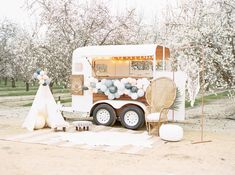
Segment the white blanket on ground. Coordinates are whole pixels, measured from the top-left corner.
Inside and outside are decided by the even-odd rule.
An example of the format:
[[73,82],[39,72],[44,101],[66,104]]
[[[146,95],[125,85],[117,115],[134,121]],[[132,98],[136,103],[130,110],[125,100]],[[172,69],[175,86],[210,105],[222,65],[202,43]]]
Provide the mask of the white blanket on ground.
[[141,147],[152,147],[153,142],[154,141],[150,139],[153,138],[146,133],[148,132],[146,132],[139,134],[130,133],[122,132],[114,132],[104,131],[100,132],[84,131],[83,132],[69,133],[57,133],[61,136],[58,139],[61,141],[67,141],[76,144],[81,145],[79,144],[84,144],[92,146],[98,146],[102,145],[109,146],[120,146],[131,145]]
[[46,125],[53,128],[55,127],[53,126],[60,125],[66,125],[67,122],[65,122],[63,117],[58,109],[57,105],[51,92],[49,88],[49,86],[46,86],[40,85],[35,97],[31,108],[27,116],[24,121],[23,125],[21,126],[24,128],[26,128],[31,131],[35,129],[39,116],[45,120],[45,127]]

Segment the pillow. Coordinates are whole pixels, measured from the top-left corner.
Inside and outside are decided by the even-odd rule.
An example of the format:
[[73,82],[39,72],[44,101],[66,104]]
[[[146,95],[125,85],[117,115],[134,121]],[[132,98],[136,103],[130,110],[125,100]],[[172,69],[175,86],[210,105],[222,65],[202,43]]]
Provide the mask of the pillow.
[[146,116],[146,119],[149,121],[159,121],[160,113],[150,113],[150,114]]
[[183,139],[183,128],[177,125],[173,124],[162,124],[159,130],[159,135],[161,139],[168,141],[179,141]]

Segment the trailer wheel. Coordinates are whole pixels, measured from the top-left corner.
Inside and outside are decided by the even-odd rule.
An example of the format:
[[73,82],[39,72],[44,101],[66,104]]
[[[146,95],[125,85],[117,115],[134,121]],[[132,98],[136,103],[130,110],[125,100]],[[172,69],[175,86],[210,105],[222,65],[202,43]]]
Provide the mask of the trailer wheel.
[[120,121],[123,126],[129,129],[137,129],[143,126],[143,125],[145,121],[144,117],[144,113],[142,109],[134,105],[129,105],[122,109],[122,110],[120,114]]
[[114,109],[109,105],[105,104],[101,104],[99,105],[94,109],[93,114],[93,120],[95,124],[100,125],[110,126],[114,125],[114,124],[116,121],[116,113]]

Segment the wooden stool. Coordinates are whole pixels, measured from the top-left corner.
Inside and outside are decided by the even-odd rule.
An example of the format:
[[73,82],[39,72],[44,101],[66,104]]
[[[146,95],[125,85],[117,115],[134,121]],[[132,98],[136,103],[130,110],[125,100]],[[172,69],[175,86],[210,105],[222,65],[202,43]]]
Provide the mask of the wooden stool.
[[85,130],[89,131],[91,126],[92,126],[92,122],[88,121],[75,121],[71,123],[76,127],[76,131],[87,131]]
[[67,122],[63,124],[57,124],[53,126],[53,128],[55,132],[60,131],[61,131],[61,130],[65,132],[68,127],[69,127],[69,123]]
[[[65,132],[66,131],[66,127],[60,127],[62,128],[56,127],[54,129],[55,133],[56,132],[60,130],[63,130]],[[58,130],[58,128],[59,128],[59,129]]]

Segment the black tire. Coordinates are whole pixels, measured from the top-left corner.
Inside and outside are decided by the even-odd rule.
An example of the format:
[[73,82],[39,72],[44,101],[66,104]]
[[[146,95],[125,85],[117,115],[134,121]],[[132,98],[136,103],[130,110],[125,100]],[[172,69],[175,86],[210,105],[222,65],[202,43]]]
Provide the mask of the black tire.
[[[121,110],[120,115],[120,121],[123,127],[124,126],[126,128],[135,130],[136,129],[141,128],[145,122],[145,119],[143,110],[137,106],[134,105],[130,105],[125,107]],[[138,115],[138,120],[134,120],[136,121],[132,123],[128,118],[126,118],[126,121],[125,119],[127,112],[130,112],[131,111],[137,114],[136,118]],[[130,123],[126,122],[129,121],[130,121]]]
[[[114,124],[116,121],[116,113],[115,111],[110,105],[106,104],[100,104],[96,107],[95,108],[93,112],[93,120],[95,124],[100,125],[110,126],[114,125]],[[107,121],[102,121],[104,122],[101,121],[99,116],[97,115],[99,115],[99,111],[102,112],[99,110],[104,110],[108,112],[110,117],[109,118]]]

